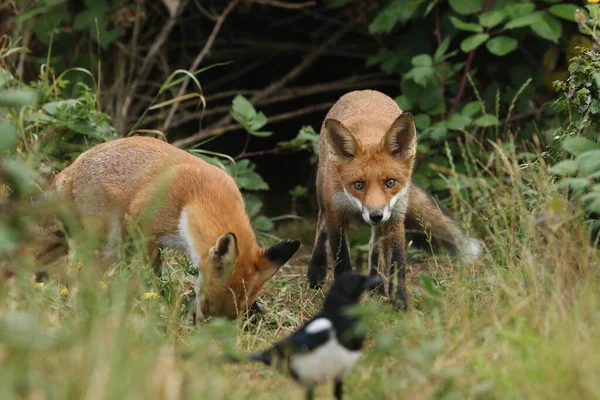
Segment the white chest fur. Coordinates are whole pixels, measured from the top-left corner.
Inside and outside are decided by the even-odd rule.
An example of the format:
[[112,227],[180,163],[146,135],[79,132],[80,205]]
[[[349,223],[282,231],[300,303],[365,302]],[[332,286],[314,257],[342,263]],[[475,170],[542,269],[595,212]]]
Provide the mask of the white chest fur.
[[195,250],[192,236],[190,230],[189,222],[187,213],[185,209],[183,209],[178,222],[178,230],[176,234],[165,236],[158,238],[157,242],[159,246],[171,247],[185,252],[192,262],[194,266],[199,267],[200,262],[200,258]]

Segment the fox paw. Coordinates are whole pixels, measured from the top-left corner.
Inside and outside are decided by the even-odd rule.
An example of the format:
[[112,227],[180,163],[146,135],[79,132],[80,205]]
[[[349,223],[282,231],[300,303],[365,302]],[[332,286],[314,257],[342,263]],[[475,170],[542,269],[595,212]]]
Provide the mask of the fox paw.
[[309,287],[312,289],[319,289],[323,287],[325,283],[325,281],[323,280],[313,280],[309,279]]
[[320,289],[325,283],[326,273],[324,270],[322,273],[320,268],[314,268],[309,267],[307,275],[310,289]]

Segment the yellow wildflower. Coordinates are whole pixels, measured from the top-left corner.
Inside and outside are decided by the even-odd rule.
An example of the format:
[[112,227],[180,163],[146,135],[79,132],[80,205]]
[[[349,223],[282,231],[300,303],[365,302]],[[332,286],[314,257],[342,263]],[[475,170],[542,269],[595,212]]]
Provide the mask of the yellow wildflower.
[[43,288],[45,285],[45,283],[43,282],[36,282],[35,285],[41,288]]
[[158,297],[158,294],[152,291],[150,292],[145,292],[144,295],[144,299],[153,299]]
[[589,2],[587,3],[594,4],[598,4],[596,3],[600,2],[600,0],[586,0]]
[[66,287],[64,288],[60,291],[60,295],[64,297],[68,295],[69,292],[67,288]]
[[99,288],[102,289],[106,289],[107,287],[107,283],[106,285],[105,281],[100,281],[98,284]]
[[83,264],[80,262],[78,262],[76,266],[76,267],[79,271],[82,267],[83,269]]

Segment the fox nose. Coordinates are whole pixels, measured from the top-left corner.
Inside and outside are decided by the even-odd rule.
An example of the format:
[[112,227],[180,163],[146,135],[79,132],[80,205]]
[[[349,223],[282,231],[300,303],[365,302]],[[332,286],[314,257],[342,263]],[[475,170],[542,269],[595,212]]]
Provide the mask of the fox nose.
[[383,218],[383,214],[381,211],[377,210],[376,210],[369,213],[369,217],[372,222],[376,223],[380,222]]

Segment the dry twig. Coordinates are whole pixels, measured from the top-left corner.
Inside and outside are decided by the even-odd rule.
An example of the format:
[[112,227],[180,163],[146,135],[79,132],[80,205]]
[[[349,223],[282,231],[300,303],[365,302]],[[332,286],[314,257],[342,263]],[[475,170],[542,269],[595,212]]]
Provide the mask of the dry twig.
[[[232,0],[220,15],[216,23],[203,48],[194,61],[189,69],[190,74],[194,72],[198,67],[210,50],[219,31],[228,14],[234,9],[239,2],[239,0]],[[176,112],[179,105],[179,101],[173,104],[163,125],[162,130],[164,133],[168,129]],[[176,97],[182,96],[187,88],[189,81],[187,78],[182,84]]]

